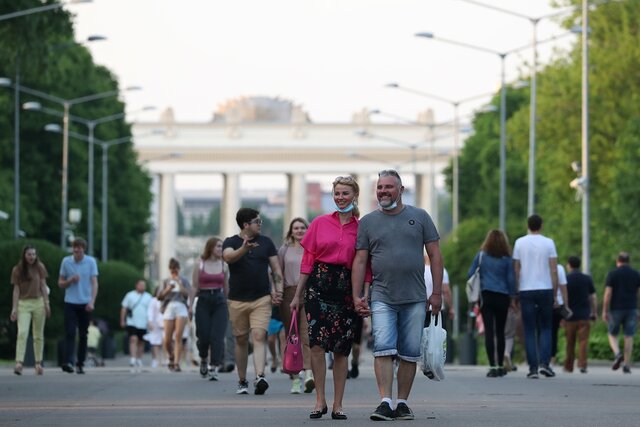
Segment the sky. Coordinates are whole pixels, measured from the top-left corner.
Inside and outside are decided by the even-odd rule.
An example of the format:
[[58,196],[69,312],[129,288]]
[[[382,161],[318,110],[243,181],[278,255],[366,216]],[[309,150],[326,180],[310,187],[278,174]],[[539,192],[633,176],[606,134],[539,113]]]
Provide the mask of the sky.
[[[108,40],[88,44],[96,62],[111,69],[120,80],[121,86],[140,85],[144,90],[124,97],[132,110],[153,104],[159,110],[141,115],[138,120],[156,120],[160,111],[172,106],[178,122],[208,122],[218,106],[227,100],[243,96],[281,97],[303,107],[314,123],[346,123],[351,121],[352,114],[365,108],[375,109],[411,119],[428,108],[434,109],[437,123],[452,119],[452,106],[384,86],[392,81],[454,101],[496,91],[500,83],[500,62],[498,56],[437,41],[438,37],[476,45],[500,52],[531,44],[533,27],[528,20],[503,14],[458,0],[94,0],[91,4],[68,6],[74,14],[77,40],[83,40],[90,35],[104,35]],[[540,17],[554,11],[548,0],[477,0],[533,17]],[[507,81],[515,82],[528,67],[531,49],[507,57]],[[543,19],[538,26],[539,40],[565,32],[553,20]],[[461,113],[466,114],[482,106],[489,98],[461,105]],[[540,46],[541,63],[549,61],[553,42]],[[418,32],[431,32],[437,37],[432,40],[413,36]],[[554,44],[565,49],[573,36]],[[390,121],[382,117],[375,117],[379,121]]]

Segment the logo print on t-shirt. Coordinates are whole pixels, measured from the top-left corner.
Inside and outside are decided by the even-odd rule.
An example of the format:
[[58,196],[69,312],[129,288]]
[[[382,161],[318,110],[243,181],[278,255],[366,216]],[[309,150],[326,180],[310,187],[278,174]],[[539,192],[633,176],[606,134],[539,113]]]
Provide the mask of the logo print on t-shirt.
[[415,223],[415,221],[411,219],[411,220],[408,221],[409,225],[414,225]]

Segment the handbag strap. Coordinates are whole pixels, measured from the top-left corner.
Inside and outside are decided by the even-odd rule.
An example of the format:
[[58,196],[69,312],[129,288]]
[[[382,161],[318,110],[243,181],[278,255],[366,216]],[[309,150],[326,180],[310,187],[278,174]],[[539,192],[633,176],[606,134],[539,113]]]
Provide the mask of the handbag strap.
[[289,334],[287,335],[291,336],[293,332],[294,335],[298,335],[297,313],[297,309],[293,309],[291,315],[291,321],[290,323]]

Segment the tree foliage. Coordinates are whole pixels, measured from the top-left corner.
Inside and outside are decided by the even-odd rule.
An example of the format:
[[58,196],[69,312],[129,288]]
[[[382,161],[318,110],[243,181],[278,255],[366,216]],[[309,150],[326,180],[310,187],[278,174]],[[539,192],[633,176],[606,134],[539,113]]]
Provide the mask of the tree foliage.
[[[605,3],[590,11],[589,73],[590,195],[591,271],[597,284],[601,284],[618,251],[626,250],[636,255],[640,253],[640,242],[635,232],[640,200],[640,172],[637,167],[640,154],[640,76],[637,72],[640,67],[640,1]],[[579,40],[570,51],[562,53],[538,73],[536,144],[536,211],[544,217],[544,233],[555,240],[561,263],[570,255],[582,252],[581,205],[569,184],[576,176],[569,164],[581,160],[581,51]],[[446,265],[469,265],[487,230],[470,233],[468,227],[496,227],[498,214],[499,144],[499,118],[496,112],[476,115],[474,122],[475,134],[466,141],[460,157],[460,227],[445,244],[447,257]],[[511,242],[526,232],[527,184],[529,133],[529,88],[508,91],[507,156],[507,229]],[[460,271],[451,271],[455,283],[463,283],[467,269],[462,267]],[[581,23],[577,13],[563,22],[567,27]],[[475,250],[470,252],[458,250],[462,244],[472,246]],[[475,236],[479,240],[463,242],[463,237]],[[498,93],[492,103],[497,106]],[[451,182],[449,167],[447,182]],[[577,1],[563,3],[577,5]]]
[[[591,273],[601,302],[605,275],[614,267],[616,254],[622,250],[630,252],[633,260],[640,260],[640,238],[636,230],[640,213],[640,76],[640,1],[602,3],[589,12],[589,160]],[[535,211],[544,218],[544,234],[555,240],[560,263],[566,263],[568,256],[582,254],[582,204],[569,184],[577,176],[570,166],[573,161],[581,162],[581,100],[581,47],[579,39],[568,52],[561,52],[538,73],[536,141]],[[442,246],[452,285],[458,285],[463,302],[465,298],[464,285],[469,267],[488,229],[498,227],[499,117],[497,113],[476,114],[474,122],[475,134],[466,141],[460,157],[460,225]],[[529,144],[529,88],[508,91],[507,132],[507,230],[512,245],[516,238],[526,233]],[[608,358],[610,354],[605,328],[600,323],[591,331],[590,350],[593,357]],[[562,23],[567,28],[581,24],[581,15],[577,12]],[[581,2],[572,0],[560,2],[565,5],[579,6]],[[451,190],[451,166],[446,170],[448,186]],[[499,93],[491,103],[498,106]],[[563,358],[562,348],[557,357]]]
[[[67,100],[120,89],[116,77],[106,67],[95,65],[87,48],[74,42],[73,27],[70,14],[62,8],[4,21],[0,29],[0,77],[19,78],[21,85]],[[60,118],[39,112],[22,110],[20,115],[20,228],[29,236],[56,242],[60,241],[62,135],[43,131],[46,123],[62,123]],[[150,177],[138,166],[132,144],[120,144],[108,149],[108,227],[109,259],[119,259],[141,267],[144,262],[143,235],[149,231]],[[13,214],[14,174],[14,98],[12,89],[0,88],[0,209]],[[68,207],[83,209],[82,222],[76,227],[76,235],[86,236],[87,229],[88,171],[88,148],[86,142],[70,138],[69,145],[68,187]],[[71,106],[72,115],[92,120],[124,112],[125,105],[115,96]],[[100,256],[101,240],[102,174],[101,149],[96,144],[94,163],[94,241],[95,255]],[[97,125],[95,129],[95,138],[105,141],[131,135],[130,125],[121,119]],[[0,14],[31,8],[54,1],[22,0],[11,0],[0,5]],[[21,93],[19,102],[36,101],[51,109],[62,111],[62,105]],[[0,223],[0,240],[13,238],[13,220]],[[72,123],[70,130],[87,136],[88,131],[85,125]]]

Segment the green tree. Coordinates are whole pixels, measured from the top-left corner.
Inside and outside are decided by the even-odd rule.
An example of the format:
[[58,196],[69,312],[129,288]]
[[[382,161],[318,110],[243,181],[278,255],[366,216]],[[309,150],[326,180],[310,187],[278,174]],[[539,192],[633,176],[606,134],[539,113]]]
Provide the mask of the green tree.
[[[118,89],[117,79],[107,68],[95,65],[87,48],[73,43],[73,29],[69,14],[62,9],[5,21],[0,29],[0,76],[15,76],[19,65],[22,85],[65,99],[69,99]],[[40,113],[22,111],[21,116],[21,161],[20,218],[21,228],[29,236],[42,238],[52,242],[59,242],[60,230],[60,201],[61,187],[60,172],[62,153],[61,136],[43,131],[45,123],[60,123],[60,119]],[[109,148],[109,231],[109,258],[125,260],[139,267],[144,264],[143,235],[149,230],[150,178],[137,164],[132,144],[122,144]],[[13,213],[14,152],[13,145],[13,93],[6,89],[0,91],[0,208]],[[68,207],[83,209],[83,218],[75,234],[85,236],[87,228],[87,199],[88,155],[87,142],[72,139],[69,144]],[[95,119],[124,112],[124,104],[114,97],[80,104],[73,107],[71,114],[88,119]],[[94,200],[94,247],[100,256],[101,238],[101,151],[96,145]],[[96,139],[110,140],[131,135],[130,125],[121,120],[98,125],[95,132]],[[0,6],[1,13],[38,6],[43,3],[36,0],[13,0]],[[23,94],[20,102],[38,101],[47,107],[61,111],[61,105]],[[0,224],[0,239],[11,238],[13,233],[7,225]],[[84,125],[72,124],[70,130],[87,135],[87,130]]]

